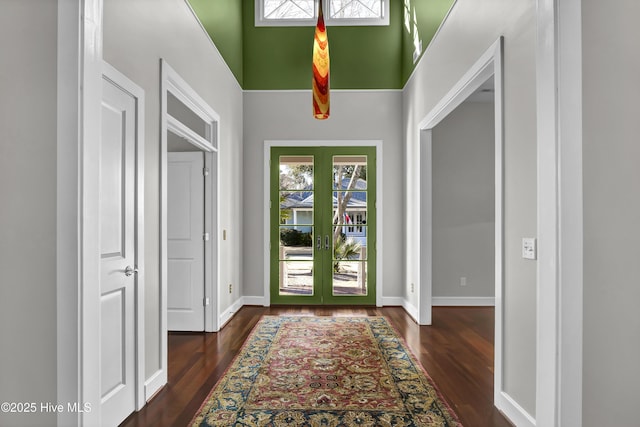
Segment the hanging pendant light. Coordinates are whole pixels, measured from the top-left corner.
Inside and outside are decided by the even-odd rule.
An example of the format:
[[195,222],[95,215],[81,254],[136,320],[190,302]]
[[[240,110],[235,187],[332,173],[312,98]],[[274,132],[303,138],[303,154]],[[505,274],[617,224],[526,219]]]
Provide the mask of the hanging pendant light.
[[319,0],[319,6],[318,19],[315,31],[313,50],[313,72],[312,83],[313,105],[313,112],[314,118],[322,120],[329,118],[330,112],[329,74],[330,66],[328,38],[323,16],[322,0]]

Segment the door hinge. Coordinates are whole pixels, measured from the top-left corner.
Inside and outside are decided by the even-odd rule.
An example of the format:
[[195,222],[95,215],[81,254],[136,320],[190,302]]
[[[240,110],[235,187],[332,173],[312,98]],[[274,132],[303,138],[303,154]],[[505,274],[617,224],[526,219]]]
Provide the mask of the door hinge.
[[204,306],[208,306],[210,302],[210,299],[208,297],[204,297],[206,298],[203,298],[203,304]]
[[210,171],[209,168],[205,167],[203,169],[203,176],[206,176],[204,177],[208,176]]
[[203,233],[203,240],[205,241],[209,241],[210,237],[209,233],[205,233],[207,232]]

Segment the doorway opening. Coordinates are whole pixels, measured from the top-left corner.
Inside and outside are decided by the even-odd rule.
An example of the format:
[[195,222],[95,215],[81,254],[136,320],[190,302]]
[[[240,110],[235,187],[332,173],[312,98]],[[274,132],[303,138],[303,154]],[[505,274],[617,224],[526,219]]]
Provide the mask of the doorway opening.
[[[214,332],[219,329],[219,276],[218,217],[219,169],[218,164],[219,116],[197,93],[165,60],[161,60],[161,116],[160,177],[160,314],[160,368],[148,382],[148,388],[153,392],[166,383],[168,362],[167,351],[167,336],[169,329]],[[179,203],[183,199],[189,201],[188,205],[169,207],[170,203]],[[189,277],[188,284],[179,279]]]
[[431,221],[432,241],[431,254],[432,306],[494,306],[495,296],[495,229],[495,133],[494,78],[491,77],[431,130],[431,154],[424,162],[431,162]]
[[[419,124],[420,136],[420,165],[419,180],[420,194],[419,217],[420,236],[418,249],[419,255],[420,276],[418,322],[423,325],[431,325],[431,309],[433,304],[434,276],[434,243],[440,236],[435,235],[439,230],[434,229],[434,215],[438,215],[434,203],[434,182],[433,151],[434,129],[470,98],[488,98],[493,107],[493,156],[492,171],[487,171],[487,166],[483,167],[485,172],[493,173],[493,236],[487,236],[486,229],[482,231],[485,236],[493,239],[493,277],[487,276],[487,280],[492,280],[494,289],[492,302],[483,305],[495,305],[494,368],[494,401],[498,402],[502,397],[502,344],[503,251],[503,114],[502,91],[503,84],[502,65],[502,37],[486,51]],[[459,285],[463,286],[467,285],[467,278],[458,271]],[[485,204],[485,213],[478,216],[491,217]],[[447,230],[451,237],[451,230]]]

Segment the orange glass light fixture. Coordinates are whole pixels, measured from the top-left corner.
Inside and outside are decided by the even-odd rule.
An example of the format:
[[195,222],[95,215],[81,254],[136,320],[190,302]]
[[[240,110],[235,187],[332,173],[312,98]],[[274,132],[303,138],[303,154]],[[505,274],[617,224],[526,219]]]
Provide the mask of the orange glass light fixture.
[[319,0],[319,6],[318,19],[315,31],[313,50],[313,75],[312,80],[313,112],[314,118],[321,120],[328,119],[330,114],[330,84],[329,74],[330,68],[329,49],[327,31],[324,22],[322,4],[323,0]]

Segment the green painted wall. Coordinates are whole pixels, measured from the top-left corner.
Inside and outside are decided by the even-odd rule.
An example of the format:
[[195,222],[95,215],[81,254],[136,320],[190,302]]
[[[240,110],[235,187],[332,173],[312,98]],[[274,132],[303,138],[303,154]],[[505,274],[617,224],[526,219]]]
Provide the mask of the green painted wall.
[[[314,27],[254,27],[254,0],[188,0],[200,20],[243,89],[250,90],[270,90],[311,89],[311,61]],[[390,0],[390,26],[328,27],[331,63],[331,88],[336,89],[399,89],[403,87],[414,68],[413,57],[413,30],[417,28],[424,51],[455,0]],[[409,33],[404,24],[406,10],[410,11],[411,23]]]
[[[392,2],[402,3],[401,17],[402,49],[401,77],[403,86],[405,84],[415,67],[413,60],[413,54],[414,50],[413,37],[414,31],[417,29],[419,36],[422,41],[422,49],[421,56],[426,49],[446,15],[455,2],[455,0],[389,0]],[[408,32],[405,23],[405,14],[408,13],[410,20],[409,30]]]
[[242,87],[244,78],[243,73],[244,66],[243,63],[243,16],[242,12],[243,4],[243,0],[188,0],[191,6],[216,46],[232,72]]
[[[331,87],[335,89],[377,89],[400,88],[401,38],[401,0],[392,0],[390,10],[390,26],[349,27],[328,27],[329,47],[331,62]],[[311,63],[314,27],[254,27],[254,0],[244,0],[244,88],[249,90],[256,89],[311,89]]]

